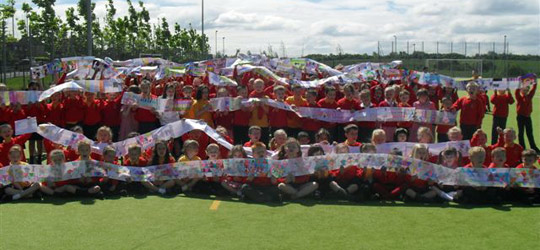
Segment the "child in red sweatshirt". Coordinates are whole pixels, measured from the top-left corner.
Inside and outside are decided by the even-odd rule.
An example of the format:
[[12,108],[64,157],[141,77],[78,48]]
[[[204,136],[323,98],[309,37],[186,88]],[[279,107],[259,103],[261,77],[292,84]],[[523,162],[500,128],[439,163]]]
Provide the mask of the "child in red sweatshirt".
[[[538,84],[532,84],[532,88],[530,85],[525,87],[521,89],[516,89],[515,93],[515,97],[517,101],[517,112],[518,132],[519,144],[524,148],[526,148],[525,144],[524,135],[526,131],[530,146],[530,148],[534,150],[539,154],[540,152],[535,143],[532,123],[531,116],[533,109],[533,105],[532,101],[536,91],[537,85]],[[526,78],[522,81],[530,81],[531,78]],[[536,76],[533,77],[532,80],[535,80]]]
[[482,121],[485,111],[485,105],[482,100],[479,99],[477,94],[478,90],[478,85],[474,82],[468,82],[467,87],[468,96],[460,98],[453,105],[451,110],[456,111],[461,110],[460,119],[460,125],[464,139],[469,140],[471,139],[473,134],[477,129],[481,127]]
[[493,118],[492,135],[491,144],[495,144],[498,138],[497,127],[504,129],[506,128],[506,124],[508,116],[508,111],[509,105],[515,102],[509,89],[505,90],[507,91],[501,90],[496,90],[490,99],[490,100],[493,105]]

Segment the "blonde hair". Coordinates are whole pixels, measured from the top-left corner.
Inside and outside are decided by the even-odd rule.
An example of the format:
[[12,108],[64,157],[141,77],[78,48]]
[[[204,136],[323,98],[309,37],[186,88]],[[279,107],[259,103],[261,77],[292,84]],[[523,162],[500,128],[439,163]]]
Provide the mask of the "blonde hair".
[[498,147],[494,149],[493,150],[491,153],[492,158],[494,158],[499,155],[502,156],[506,157],[506,152],[505,148],[501,147]]
[[419,140],[423,134],[428,135],[430,138],[430,142],[433,142],[434,137],[432,132],[430,128],[426,127],[419,127],[417,132],[417,136]]
[[340,153],[338,152],[342,149],[346,149],[348,154],[349,150],[349,147],[344,143],[339,143],[341,144],[337,144],[334,149],[335,154],[336,153]]
[[383,136],[386,137],[386,132],[382,129],[375,129],[372,133],[372,142],[375,138],[375,137],[379,136]]
[[462,132],[460,128],[456,126],[453,127],[452,127],[448,130],[448,134],[453,133],[459,133],[461,134]]
[[189,139],[191,140],[186,140],[183,145],[184,151],[185,153],[186,151],[186,149],[189,148],[193,147],[198,149],[199,147],[199,143],[195,140],[193,140]]
[[478,157],[484,159],[481,161],[484,161],[486,154],[486,152],[484,148],[483,147],[475,146],[476,147],[471,147],[468,152],[469,153],[469,157],[471,160],[472,163],[472,159]]
[[[416,159],[425,160],[429,157],[429,151],[427,147],[423,144],[415,144],[411,152],[411,157]],[[426,154],[425,153],[425,158],[421,159],[419,157],[419,151],[422,151],[420,150],[425,150]]]
[[97,130],[96,135],[96,140],[100,132],[104,131],[105,132],[109,134],[110,139],[111,141],[113,137],[113,133],[110,127],[106,126],[102,126]]

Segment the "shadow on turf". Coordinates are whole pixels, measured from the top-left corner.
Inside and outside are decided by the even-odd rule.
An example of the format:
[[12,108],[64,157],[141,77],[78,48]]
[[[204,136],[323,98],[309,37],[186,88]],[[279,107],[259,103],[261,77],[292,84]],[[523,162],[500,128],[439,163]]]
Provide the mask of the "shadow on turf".
[[[283,207],[292,204],[297,204],[308,207],[319,205],[357,206],[398,207],[408,207],[412,208],[421,207],[444,208],[470,209],[481,208],[492,208],[501,211],[511,211],[512,208],[535,207],[540,207],[539,205],[527,205],[520,203],[508,203],[500,205],[480,205],[472,204],[446,203],[426,203],[412,202],[390,201],[377,201],[353,202],[345,200],[334,199],[314,200],[316,199],[285,200],[281,203],[257,203],[249,201],[243,201],[237,198],[228,197],[218,197],[211,195],[193,194],[167,195],[161,196],[145,194],[138,194],[125,197],[117,195],[106,196],[105,200],[117,200],[123,198],[143,199],[149,196],[159,197],[165,199],[171,199],[175,198],[184,199],[188,198],[195,199],[214,200],[218,199],[222,201],[239,203],[243,203],[247,205],[260,205],[272,207]],[[83,205],[93,205],[97,199],[90,197],[84,197],[69,196],[65,197],[46,197],[42,200],[34,199],[25,199],[8,202],[17,204],[24,203],[61,205],[73,202],[79,202]]]

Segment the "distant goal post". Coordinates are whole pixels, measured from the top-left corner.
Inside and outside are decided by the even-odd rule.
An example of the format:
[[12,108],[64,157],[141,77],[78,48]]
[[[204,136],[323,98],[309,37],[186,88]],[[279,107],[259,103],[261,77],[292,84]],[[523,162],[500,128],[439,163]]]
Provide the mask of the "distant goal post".
[[478,75],[482,76],[483,72],[483,59],[425,59],[425,65],[428,69],[429,72],[436,72],[440,74],[458,78],[468,78],[472,76],[473,69]]

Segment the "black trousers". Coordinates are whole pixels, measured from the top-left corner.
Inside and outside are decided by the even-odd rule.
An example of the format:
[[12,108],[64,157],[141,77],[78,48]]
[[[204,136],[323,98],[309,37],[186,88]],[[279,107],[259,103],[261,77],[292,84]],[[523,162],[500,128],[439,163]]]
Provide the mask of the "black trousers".
[[141,135],[149,132],[153,130],[158,128],[159,126],[159,122],[139,122],[139,127],[138,131]]
[[492,145],[496,143],[498,139],[498,136],[497,127],[499,127],[502,129],[506,129],[507,117],[503,117],[493,116],[493,120],[492,133],[491,139],[492,137],[491,143]]
[[437,133],[437,141],[438,143],[447,142],[449,141],[448,134],[446,133]]
[[233,130],[234,144],[237,145],[242,145],[246,143],[249,139],[248,132],[249,126],[239,126],[235,125],[234,127],[233,125]]
[[461,124],[460,127],[462,131],[463,139],[464,140],[469,140],[471,139],[473,134],[475,133],[478,128],[476,125],[471,125]]
[[531,116],[527,117],[518,114],[517,118],[518,128],[518,132],[519,144],[524,148],[526,148],[524,137],[524,129],[526,133],[529,141],[530,147],[530,148],[539,152],[539,151],[535,143],[533,132]]

